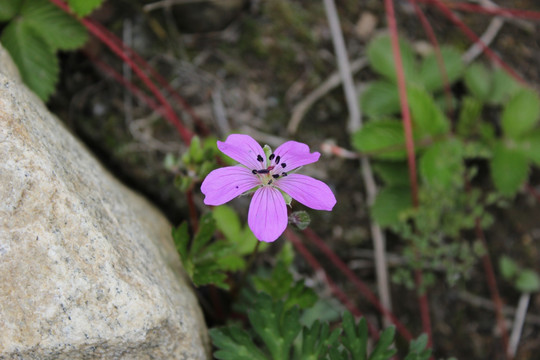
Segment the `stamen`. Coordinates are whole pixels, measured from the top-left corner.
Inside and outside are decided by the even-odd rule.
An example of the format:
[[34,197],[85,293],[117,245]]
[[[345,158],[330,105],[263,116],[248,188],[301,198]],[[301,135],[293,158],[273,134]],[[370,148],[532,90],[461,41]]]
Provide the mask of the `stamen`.
[[259,162],[263,162],[263,157],[261,155],[257,155],[257,159]]
[[280,175],[283,176],[287,176],[287,174],[288,173],[284,172]]
[[276,179],[279,178],[280,175],[278,174],[273,174],[272,177]]
[[259,174],[267,174],[271,171],[267,169],[262,169],[261,170],[257,170],[255,171]]
[[269,160],[273,160],[275,156],[276,155],[272,153],[269,157]]
[[268,185],[272,184],[273,180],[274,179],[270,179],[267,184]]
[[252,174],[257,174],[258,171],[255,169],[253,169],[252,172]]
[[282,168],[285,168],[286,167],[286,163],[281,163]]
[[276,165],[279,164],[280,160],[280,156],[277,156],[275,162]]

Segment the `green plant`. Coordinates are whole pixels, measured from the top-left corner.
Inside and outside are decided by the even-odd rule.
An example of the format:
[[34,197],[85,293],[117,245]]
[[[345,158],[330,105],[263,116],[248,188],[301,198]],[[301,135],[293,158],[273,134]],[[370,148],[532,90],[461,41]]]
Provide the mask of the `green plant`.
[[[412,268],[426,267],[443,270],[450,285],[467,276],[477,257],[485,252],[478,242],[464,240],[463,231],[474,229],[477,220],[484,229],[493,222],[486,208],[491,205],[504,204],[503,200],[513,197],[527,179],[529,166],[540,162],[540,101],[537,92],[522,88],[502,70],[491,71],[479,64],[474,64],[466,69],[457,50],[447,47],[441,49],[449,84],[462,80],[468,92],[460,98],[444,99],[442,76],[433,53],[418,61],[412,48],[405,40],[400,42],[409,106],[413,125],[419,187],[419,207],[413,208],[411,197],[403,126],[397,117],[401,114],[393,59],[387,55],[391,52],[389,36],[380,36],[369,44],[367,53],[372,69],[383,78],[375,81],[367,87],[360,100],[369,122],[352,136],[352,145],[375,160],[374,171],[384,184],[373,204],[371,214],[380,225],[390,228],[407,240],[411,246],[405,249],[404,254]],[[478,174],[476,164],[480,161],[489,162],[494,191],[482,191],[470,185]],[[395,274],[395,279],[412,286],[411,271],[402,269]],[[457,124],[451,122],[445,111],[456,113]],[[499,113],[500,119],[487,118],[486,114]],[[427,279],[435,279],[428,274]]]
[[[87,41],[88,37],[86,30],[77,20],[57,7],[48,0],[11,0],[0,3],[0,23],[7,23],[2,31],[0,42],[10,53],[21,74],[23,81],[45,102],[53,92],[58,79],[59,65],[56,53],[61,50],[73,50],[79,48]],[[69,5],[78,16],[85,16],[101,4],[103,0],[68,0]]]

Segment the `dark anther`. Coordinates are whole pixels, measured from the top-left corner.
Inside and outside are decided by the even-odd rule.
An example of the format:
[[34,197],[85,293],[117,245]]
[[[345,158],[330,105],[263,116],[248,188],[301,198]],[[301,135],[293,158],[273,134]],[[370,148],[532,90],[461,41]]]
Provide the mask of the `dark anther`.
[[287,174],[288,173],[284,172],[280,175],[285,176],[287,176]]
[[253,174],[257,174],[258,171],[255,169],[253,169],[252,172]]
[[278,174],[273,174],[272,177],[276,179],[279,178],[280,175]]
[[270,170],[266,169],[261,169],[263,170],[257,170],[256,172],[260,174],[268,174]]
[[270,179],[267,184],[269,185],[272,184],[273,180],[271,179]]
[[263,157],[261,155],[257,155],[257,159],[259,162],[263,162]]
[[275,164],[279,164],[280,160],[280,156],[277,156],[275,162]]
[[275,154],[271,154],[269,157],[269,160],[273,160],[275,156]]
[[286,167],[286,163],[282,163],[281,165],[283,169],[284,168]]

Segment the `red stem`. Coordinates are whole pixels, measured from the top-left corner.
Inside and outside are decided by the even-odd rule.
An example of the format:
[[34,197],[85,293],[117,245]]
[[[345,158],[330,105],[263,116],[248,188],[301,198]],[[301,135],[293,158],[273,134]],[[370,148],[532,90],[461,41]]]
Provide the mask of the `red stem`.
[[397,319],[393,313],[383,306],[368,286],[354,274],[354,273],[324,242],[314,231],[308,228],[303,232],[315,246],[321,250],[328,259],[351,281],[364,296],[367,300],[373,304],[381,314],[391,321],[395,325],[398,332],[408,341],[412,340],[412,335],[404,325]]
[[[284,233],[286,238],[294,245],[296,249],[312,267],[316,273],[323,275],[324,279],[331,290],[334,294],[355,317],[361,317],[362,315],[361,311],[351,302],[347,296],[328,275],[324,269],[316,259],[303,244],[302,242],[294,232],[287,228]],[[366,317],[366,320],[369,331],[373,339],[377,340],[379,336],[378,332]]]
[[[409,174],[411,186],[411,194],[413,206],[417,208],[419,204],[418,197],[418,187],[416,173],[416,164],[413,135],[411,118],[408,104],[405,79],[399,45],[396,17],[392,0],[385,0],[386,15],[391,37],[393,55],[396,66],[396,71],[402,116],[405,135]],[[432,341],[431,321],[429,311],[429,306],[426,291],[419,295],[419,303],[423,332],[427,334],[428,338],[428,345],[431,345]],[[421,289],[423,280],[421,270],[417,269],[415,273],[416,288]]]
[[469,39],[475,43],[479,44],[482,48],[484,53],[492,60],[501,66],[509,74],[517,81],[522,84],[526,84],[525,80],[518,74],[509,66],[495,53],[488,47],[484,43],[468,26],[464,23],[443,3],[439,0],[426,0],[428,3],[433,4],[438,7],[440,11],[460,29]]
[[453,118],[452,97],[448,75],[446,69],[443,58],[441,53],[439,44],[436,36],[431,25],[423,12],[415,0],[408,0],[413,6],[417,15],[421,22],[425,32],[429,39],[433,47],[437,62],[438,67],[441,74],[442,81],[443,81],[445,97],[450,118]]
[[508,358],[508,349],[509,341],[507,328],[503,313],[503,305],[497,285],[494,271],[490,257],[487,251],[487,244],[483,230],[480,224],[480,220],[476,219],[475,227],[477,238],[479,238],[483,245],[486,252],[486,254],[482,256],[482,261],[487,280],[488,286],[494,303],[498,327],[502,337],[505,357]]
[[[446,2],[445,4],[450,8],[465,11],[477,13],[481,13],[498,16],[510,18],[515,18],[536,20],[540,20],[540,12],[536,11],[513,9],[498,7],[486,7],[484,6],[466,3],[452,2]],[[418,2],[427,3],[433,2],[431,0],[417,0]]]
[[[177,129],[180,135],[186,144],[190,144],[193,134],[189,129],[185,128],[171,106],[163,95],[156,86],[138,65],[123,51],[121,47],[110,38],[107,35],[98,25],[89,19],[83,18],[77,18],[87,29],[91,33],[106,45],[119,57],[131,67],[132,69],[148,88],[162,105],[167,118]],[[68,5],[61,0],[49,0],[54,4],[67,13],[73,15]]]

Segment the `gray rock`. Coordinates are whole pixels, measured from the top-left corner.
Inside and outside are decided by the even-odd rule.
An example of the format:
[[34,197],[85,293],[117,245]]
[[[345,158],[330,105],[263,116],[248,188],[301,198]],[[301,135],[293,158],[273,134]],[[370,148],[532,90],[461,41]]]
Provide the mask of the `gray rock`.
[[0,48],[0,359],[210,359],[207,330],[195,296],[184,274],[170,234],[171,226],[161,213],[144,199],[121,184],[104,169],[79,141],[74,138],[46,108],[41,101],[20,82],[17,72],[5,50]]

